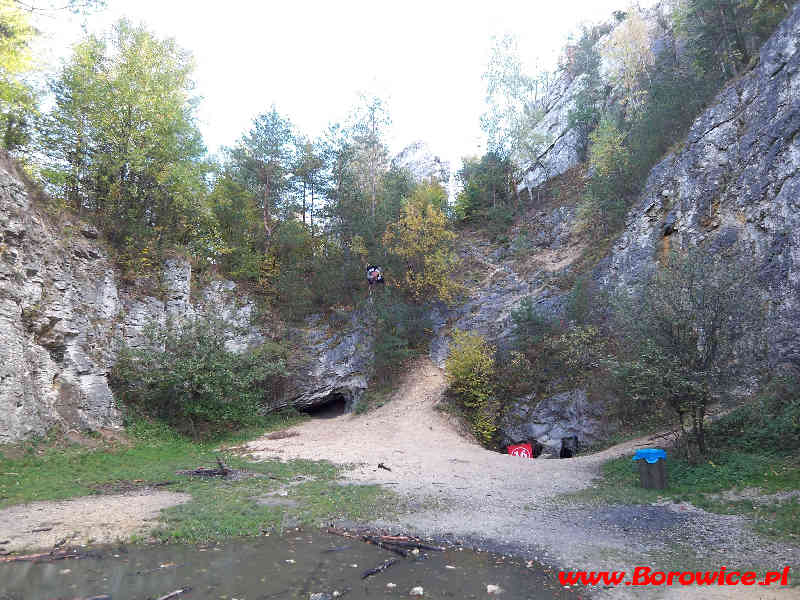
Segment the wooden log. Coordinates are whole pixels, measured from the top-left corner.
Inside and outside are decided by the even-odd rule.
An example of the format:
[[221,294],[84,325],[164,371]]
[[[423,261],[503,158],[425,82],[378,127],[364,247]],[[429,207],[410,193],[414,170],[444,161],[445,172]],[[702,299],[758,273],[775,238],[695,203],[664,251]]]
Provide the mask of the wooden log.
[[362,580],[368,577],[379,573],[390,567],[397,562],[397,559],[387,559],[380,565],[374,568],[368,570],[361,574],[361,578]]
[[407,558],[410,553],[406,550],[395,546],[388,542],[382,542],[379,537],[367,536],[362,536],[362,540],[368,543],[370,543],[388,551],[399,555],[405,558]]
[[83,558],[85,555],[73,550],[67,550],[69,551],[42,553],[17,556],[9,556],[0,558],[0,563],[26,562],[29,561],[52,561],[75,558]]

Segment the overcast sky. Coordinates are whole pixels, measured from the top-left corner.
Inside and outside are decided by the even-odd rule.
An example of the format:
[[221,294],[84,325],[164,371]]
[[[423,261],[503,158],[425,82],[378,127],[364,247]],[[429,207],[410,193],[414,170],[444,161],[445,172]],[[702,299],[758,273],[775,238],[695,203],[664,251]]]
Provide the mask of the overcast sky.
[[[531,68],[553,66],[569,34],[578,30],[581,23],[607,19],[613,10],[630,6],[630,0],[480,0],[406,0],[402,1],[318,0],[108,0],[108,9],[88,18],[89,31],[102,31],[121,16],[143,23],[160,35],[172,37],[196,56],[198,93],[204,98],[199,113],[206,142],[212,153],[221,145],[230,145],[245,132],[254,116],[274,105],[306,134],[315,137],[332,121],[343,120],[362,92],[387,99],[393,123],[389,142],[395,153],[414,140],[425,140],[433,150],[454,163],[463,156],[480,153],[483,138],[478,121],[484,109],[485,88],[481,76],[486,66],[493,37],[513,32],[518,37],[524,58]],[[48,44],[50,61],[68,56],[70,45],[83,36],[79,24],[61,18],[44,26],[51,31]],[[642,0],[641,5],[652,5],[654,0]]]

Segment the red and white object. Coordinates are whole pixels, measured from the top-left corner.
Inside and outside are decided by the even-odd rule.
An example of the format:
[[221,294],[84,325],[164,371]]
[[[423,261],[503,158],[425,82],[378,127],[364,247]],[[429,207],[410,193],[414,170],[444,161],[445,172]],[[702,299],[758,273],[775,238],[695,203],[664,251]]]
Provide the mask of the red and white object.
[[516,445],[511,445],[507,447],[507,450],[510,455],[525,458],[533,458],[532,447],[530,444],[518,444]]

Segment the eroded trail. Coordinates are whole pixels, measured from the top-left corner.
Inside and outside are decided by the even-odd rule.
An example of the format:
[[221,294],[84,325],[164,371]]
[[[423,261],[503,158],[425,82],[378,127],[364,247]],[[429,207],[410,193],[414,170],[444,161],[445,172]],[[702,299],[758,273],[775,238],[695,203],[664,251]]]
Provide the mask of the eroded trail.
[[[390,483],[394,489],[418,498],[433,495],[445,495],[450,503],[473,505],[476,498],[500,498],[504,507],[519,509],[538,500],[585,487],[596,472],[597,456],[566,460],[524,460],[485,450],[459,430],[456,420],[437,408],[447,385],[443,372],[425,357],[412,364],[390,402],[366,415],[344,415],[331,419],[312,420],[291,429],[294,436],[276,440],[262,438],[247,445],[256,459],[276,458],[285,460],[294,458],[321,459],[354,466],[347,477],[360,482]],[[392,471],[377,468],[378,463],[388,466]]]
[[[787,553],[786,546],[753,543],[753,537],[742,517],[704,513],[690,506],[665,502],[650,506],[611,506],[565,502],[559,495],[591,486],[604,460],[631,452],[648,440],[633,440],[592,455],[562,460],[526,460],[485,450],[460,431],[457,422],[437,408],[446,387],[444,373],[425,357],[412,364],[390,402],[366,415],[344,415],[331,419],[311,420],[291,429],[292,436],[281,439],[260,438],[246,446],[256,460],[272,458],[286,460],[298,458],[324,460],[351,466],[346,475],[353,483],[378,483],[403,495],[411,509],[387,524],[421,535],[450,536],[489,544],[494,549],[527,554],[550,565],[581,570],[632,570],[640,564],[673,568],[691,553],[709,567],[747,560],[751,565],[774,563],[774,556]],[[705,597],[699,588],[627,588],[623,586],[599,591],[611,597],[690,598]],[[790,590],[757,590],[732,588],[719,598],[789,598]],[[392,470],[378,469],[379,462]]]

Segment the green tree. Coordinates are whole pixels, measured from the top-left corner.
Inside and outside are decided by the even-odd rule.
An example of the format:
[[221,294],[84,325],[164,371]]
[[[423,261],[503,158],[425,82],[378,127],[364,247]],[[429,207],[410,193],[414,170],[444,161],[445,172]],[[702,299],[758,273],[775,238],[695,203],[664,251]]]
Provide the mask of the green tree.
[[612,119],[604,117],[590,136],[589,164],[592,174],[586,193],[578,212],[578,216],[582,229],[599,234],[606,235],[621,223],[628,205],[628,197],[632,191],[630,160],[630,152],[626,144],[626,136]]
[[750,360],[762,356],[762,339],[759,332],[763,314],[753,269],[745,264],[726,262],[724,258],[699,249],[692,249],[682,255],[668,254],[637,298],[623,298],[618,304],[615,321],[617,332],[621,334],[630,353],[615,369],[631,401],[655,405],[664,400],[676,416],[682,430],[689,421],[688,436],[692,453],[704,454],[706,450],[704,421],[707,406],[724,385],[734,383],[745,374],[738,371],[738,361],[745,356]]
[[[255,196],[259,202],[266,243],[270,244],[277,216],[285,217],[293,212],[293,206],[288,200],[287,192],[290,187],[290,177],[295,159],[293,151],[294,133],[291,122],[277,111],[274,105],[269,112],[261,114],[255,118],[249,134],[243,136],[239,143],[231,152],[231,159],[235,166],[237,175],[241,181]],[[283,215],[276,215],[279,211]]]
[[325,165],[320,148],[319,142],[313,142],[303,138],[297,140],[297,148],[295,152],[296,162],[294,166],[294,174],[300,199],[302,219],[303,225],[307,224],[313,236],[314,233],[314,209],[324,184],[323,172]]
[[462,185],[462,191],[457,195],[453,211],[458,220],[487,220],[499,229],[504,229],[513,217],[512,202],[514,196],[512,171],[513,166],[510,160],[494,152],[488,152],[479,159],[465,158],[457,176]]
[[24,75],[33,67],[30,45],[35,35],[35,30],[31,23],[29,14],[14,0],[0,0],[0,147],[13,150],[24,144],[28,137],[30,121],[35,109],[35,96],[31,88],[24,80]]
[[171,40],[160,39],[144,28],[122,20],[115,25],[107,38],[92,36],[75,47],[73,55],[52,85],[56,104],[45,127],[45,151],[50,159],[50,179],[56,190],[75,210],[90,212],[114,245],[123,250],[123,260],[134,272],[142,265],[144,254],[176,244],[187,244],[194,235],[205,188],[204,177],[206,166],[202,159],[205,150],[195,122],[197,99],[193,94],[193,60]]
[[368,98],[362,97],[361,103],[352,116],[352,139],[355,150],[354,165],[360,186],[364,194],[369,200],[369,208],[371,219],[375,222],[378,197],[379,182],[382,175],[388,168],[388,149],[384,141],[385,131],[392,122],[384,102],[378,97]]
[[723,80],[741,73],[757,56],[761,45],[772,32],[777,24],[787,15],[791,3],[784,0],[681,0],[675,12],[675,19],[678,30],[687,41],[687,45],[695,60],[695,66],[703,72],[715,74]]
[[415,301],[430,300],[452,301],[459,289],[452,276],[456,263],[456,258],[452,245],[455,235],[448,227],[447,219],[441,208],[445,194],[444,190],[436,183],[420,185],[404,205],[401,218],[388,226],[383,237],[383,242],[388,252],[396,257],[404,267],[404,275],[399,284]]

